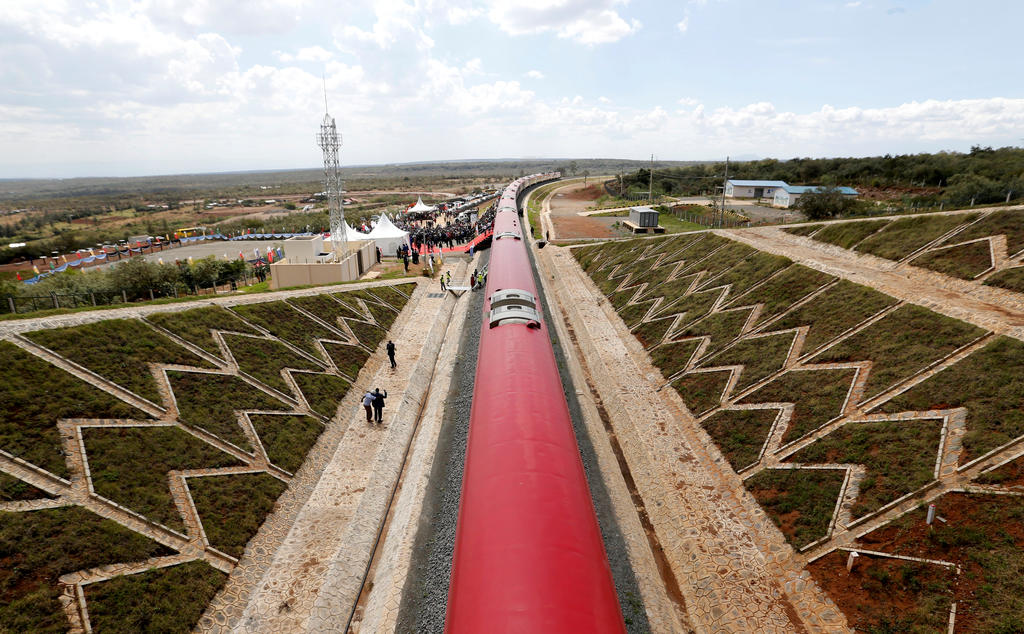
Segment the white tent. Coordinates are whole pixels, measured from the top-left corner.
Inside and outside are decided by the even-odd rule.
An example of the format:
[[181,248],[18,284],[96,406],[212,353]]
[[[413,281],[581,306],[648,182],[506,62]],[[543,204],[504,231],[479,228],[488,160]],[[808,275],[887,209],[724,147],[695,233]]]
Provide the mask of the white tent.
[[409,233],[396,227],[386,216],[381,216],[374,228],[366,235],[366,239],[372,239],[385,255],[391,255],[395,254],[398,247],[404,244],[409,245]]
[[406,213],[431,212],[436,210],[436,206],[430,206],[423,203],[421,196],[417,198],[417,203],[406,211]]
[[[366,233],[362,233],[353,228],[344,220],[345,230],[345,234],[347,242],[357,241],[370,239]],[[334,242],[334,235],[323,239],[325,243]]]

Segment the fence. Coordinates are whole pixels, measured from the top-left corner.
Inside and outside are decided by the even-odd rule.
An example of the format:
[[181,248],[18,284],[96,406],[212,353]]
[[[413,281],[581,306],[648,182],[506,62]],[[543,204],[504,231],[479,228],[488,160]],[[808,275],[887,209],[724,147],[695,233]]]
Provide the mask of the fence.
[[[185,297],[192,296],[215,295],[219,292],[229,292],[242,286],[239,280],[227,282],[204,288],[196,286],[189,288],[175,286],[172,290],[150,288],[140,292],[124,290],[81,293],[51,293],[46,295],[8,296],[0,300],[0,314],[25,314],[41,310],[66,309],[124,304],[129,304],[140,301],[151,301],[156,299]],[[253,283],[257,282],[257,278],[248,278]]]
[[671,212],[677,219],[712,228],[727,228],[746,227],[751,225],[750,220],[740,220],[735,218],[723,217],[718,214],[704,214],[686,211],[680,208],[671,208]]

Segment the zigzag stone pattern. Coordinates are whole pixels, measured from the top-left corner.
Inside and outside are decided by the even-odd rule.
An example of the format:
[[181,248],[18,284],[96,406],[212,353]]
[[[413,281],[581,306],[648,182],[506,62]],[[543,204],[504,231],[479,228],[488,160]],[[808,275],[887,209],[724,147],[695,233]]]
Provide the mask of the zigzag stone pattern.
[[[316,476],[302,472],[303,461],[326,429],[339,425],[336,408],[408,299],[415,283],[376,292],[304,294],[350,312],[344,318],[320,310],[296,294],[277,294],[295,302],[243,297],[201,307],[148,307],[5,323],[0,328],[0,527],[0,560],[13,564],[0,571],[0,631],[191,629],[247,551],[246,545],[296,478]],[[297,328],[281,330],[272,316],[283,311]]]
[[[998,336],[977,324],[969,324],[843,279],[841,268],[804,266],[753,248],[724,238],[741,232],[709,233],[615,242],[573,248],[574,256],[662,371],[665,387],[673,386],[717,449],[790,542],[823,588],[847,592],[828,577],[836,571],[830,553],[856,551],[872,559],[877,574],[904,550],[916,552],[905,561],[928,560],[929,550],[904,539],[900,548],[867,547],[863,536],[909,522],[907,514],[933,501],[942,506],[949,490],[969,491],[973,497],[955,507],[987,505],[985,495],[1022,495],[1017,476],[989,476],[1024,456],[1024,343],[1011,336]],[[1019,210],[943,217],[904,259],[958,244],[956,236],[980,240],[973,234],[1004,226]],[[955,618],[957,602],[979,606],[965,588],[949,586],[940,622]],[[869,231],[875,250],[899,240],[906,228],[883,222]],[[876,626],[887,617],[881,613],[862,614],[851,601],[841,605],[853,625]],[[961,567],[965,552],[949,548],[934,566]],[[902,623],[910,630],[929,622],[923,611],[910,611]],[[1013,561],[1024,561],[1024,534],[1011,536]],[[1013,595],[1013,579],[989,574],[992,582]],[[993,615],[965,617],[961,607],[960,622],[992,622]],[[814,238],[816,227],[790,237],[795,242]],[[915,606],[934,600],[915,590]],[[1004,306],[1009,315],[1020,311],[1012,300]],[[1022,619],[1024,611],[1007,608],[1006,614]],[[1010,267],[1017,255],[995,259]],[[1012,238],[1019,251],[1023,237]]]

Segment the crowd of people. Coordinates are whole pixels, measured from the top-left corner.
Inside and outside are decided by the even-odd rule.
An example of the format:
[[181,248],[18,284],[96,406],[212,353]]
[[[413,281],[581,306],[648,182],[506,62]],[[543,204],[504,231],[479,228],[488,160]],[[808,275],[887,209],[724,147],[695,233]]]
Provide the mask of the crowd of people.
[[475,223],[470,221],[470,216],[441,211],[430,214],[421,214],[414,218],[399,219],[395,221],[396,226],[408,232],[413,251],[417,252],[425,247],[428,251],[436,248],[449,248],[472,241],[476,236],[489,230],[493,224],[495,205],[491,206]]

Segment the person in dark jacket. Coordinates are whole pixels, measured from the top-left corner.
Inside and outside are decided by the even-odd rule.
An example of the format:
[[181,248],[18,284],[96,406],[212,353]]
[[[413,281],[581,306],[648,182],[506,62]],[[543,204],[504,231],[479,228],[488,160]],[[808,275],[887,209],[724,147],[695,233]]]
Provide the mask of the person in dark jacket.
[[397,365],[395,360],[396,348],[395,344],[390,340],[389,340],[386,346],[386,351],[392,367],[394,369]]
[[387,397],[387,391],[381,392],[380,388],[376,388],[374,392],[374,399],[372,405],[374,412],[375,422],[381,425],[383,417],[383,409],[385,405],[385,400]]

